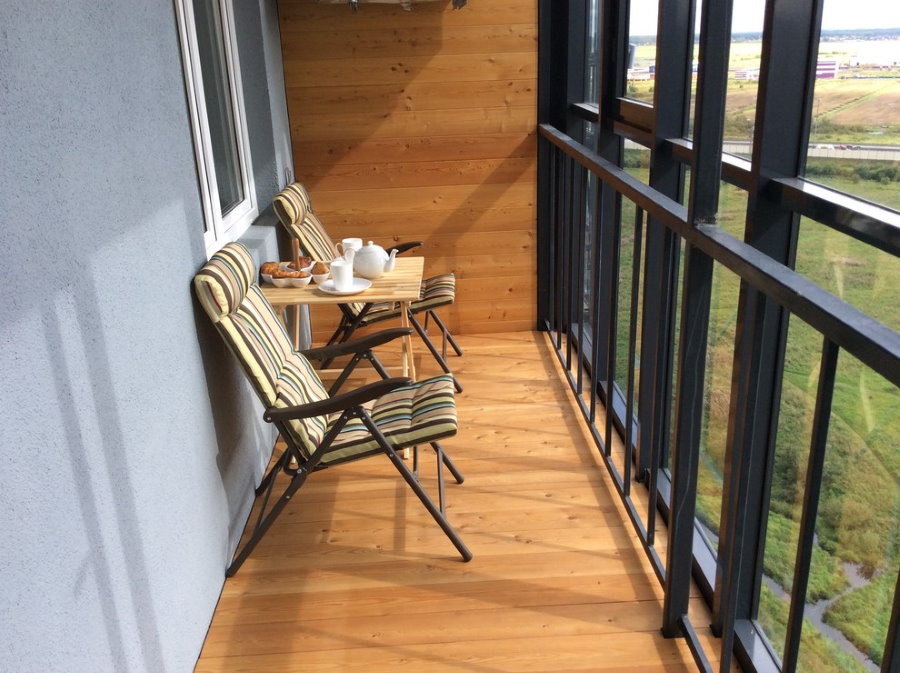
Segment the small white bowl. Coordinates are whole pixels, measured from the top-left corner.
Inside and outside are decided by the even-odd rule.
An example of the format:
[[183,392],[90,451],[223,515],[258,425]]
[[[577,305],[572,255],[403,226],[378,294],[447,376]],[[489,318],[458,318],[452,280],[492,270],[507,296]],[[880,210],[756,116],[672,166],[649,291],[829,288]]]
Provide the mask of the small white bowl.
[[298,278],[290,278],[284,279],[290,281],[290,286],[295,288],[304,287],[310,283],[312,279],[312,275],[307,275],[306,277]]
[[271,280],[272,285],[276,287],[281,288],[291,287],[294,279],[288,278],[274,278],[274,276]]

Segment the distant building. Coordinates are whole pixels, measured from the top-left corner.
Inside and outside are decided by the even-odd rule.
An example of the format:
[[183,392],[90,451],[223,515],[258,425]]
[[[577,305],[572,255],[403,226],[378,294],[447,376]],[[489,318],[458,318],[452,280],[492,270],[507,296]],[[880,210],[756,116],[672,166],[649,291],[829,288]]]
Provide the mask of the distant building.
[[745,80],[754,81],[759,79],[759,68],[745,68],[743,69],[738,69],[734,71],[734,78],[737,80]]
[[633,68],[628,70],[627,77],[628,81],[643,81],[655,79],[655,74],[650,68]]
[[840,64],[838,60],[834,59],[827,60],[820,60],[817,62],[816,79],[835,79],[837,76]]

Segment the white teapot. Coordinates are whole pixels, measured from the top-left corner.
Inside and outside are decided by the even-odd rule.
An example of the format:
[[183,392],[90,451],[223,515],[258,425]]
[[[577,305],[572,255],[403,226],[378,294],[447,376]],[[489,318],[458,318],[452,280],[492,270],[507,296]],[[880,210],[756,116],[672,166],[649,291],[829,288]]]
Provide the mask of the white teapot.
[[375,279],[390,271],[394,268],[397,250],[393,249],[389,255],[381,246],[376,245],[371,241],[366,245],[357,250],[353,259],[353,268],[355,275],[370,279]]

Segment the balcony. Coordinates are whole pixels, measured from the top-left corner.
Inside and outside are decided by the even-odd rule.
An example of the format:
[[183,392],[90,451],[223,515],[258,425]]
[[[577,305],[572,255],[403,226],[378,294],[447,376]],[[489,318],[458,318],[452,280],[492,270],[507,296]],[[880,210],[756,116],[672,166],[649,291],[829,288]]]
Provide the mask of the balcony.
[[[766,1],[749,32],[737,31],[726,3],[679,0],[472,0],[460,11],[448,0],[401,6],[307,0],[125,2],[120,13],[75,0],[48,14],[35,2],[0,10],[0,88],[3,92],[4,292],[0,294],[4,421],[0,511],[11,542],[0,555],[0,670],[24,671],[345,670],[742,670],[769,673],[896,673],[900,661],[898,415],[900,301],[900,111],[896,57],[900,30],[872,25],[860,32],[835,24],[834,2]],[[444,317],[468,353],[452,360],[462,381],[460,436],[448,443],[469,479],[449,489],[449,514],[477,555],[467,566],[375,461],[311,478],[237,578],[223,578],[275,438],[241,372],[187,289],[195,272],[225,240],[241,239],[260,261],[288,255],[289,242],[268,206],[278,190],[295,179],[304,182],[333,237],[364,236],[381,242],[422,239],[427,274],[457,273],[458,299]],[[836,3],[884,26],[898,22],[891,3]],[[312,310],[311,340],[329,336],[337,312]]]
[[[475,555],[473,563],[462,563],[448,541],[385,460],[374,459],[319,473],[310,479],[238,573],[226,583],[196,670],[201,672],[280,670],[351,671],[576,671],[696,671],[689,648],[683,639],[665,639],[659,631],[663,591],[595,448],[545,334],[518,332],[461,337],[466,356],[452,360],[466,389],[458,398],[461,433],[443,443],[467,478],[463,485],[448,485],[448,515]],[[695,589],[690,603],[698,624],[710,622],[705,606]],[[416,363],[427,372],[435,363],[426,356]],[[715,640],[704,627],[700,636],[708,645]]]

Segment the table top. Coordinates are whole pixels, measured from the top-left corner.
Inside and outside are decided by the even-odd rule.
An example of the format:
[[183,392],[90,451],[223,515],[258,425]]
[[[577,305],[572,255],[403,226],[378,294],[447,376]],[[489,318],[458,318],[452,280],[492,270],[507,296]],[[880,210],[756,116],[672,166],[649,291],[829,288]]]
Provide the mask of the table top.
[[397,257],[395,269],[372,281],[372,286],[357,294],[339,295],[321,292],[313,281],[303,288],[277,288],[269,284],[260,284],[260,290],[272,305],[315,304],[336,304],[362,302],[405,301],[416,301],[419,296],[424,267],[424,257]]

